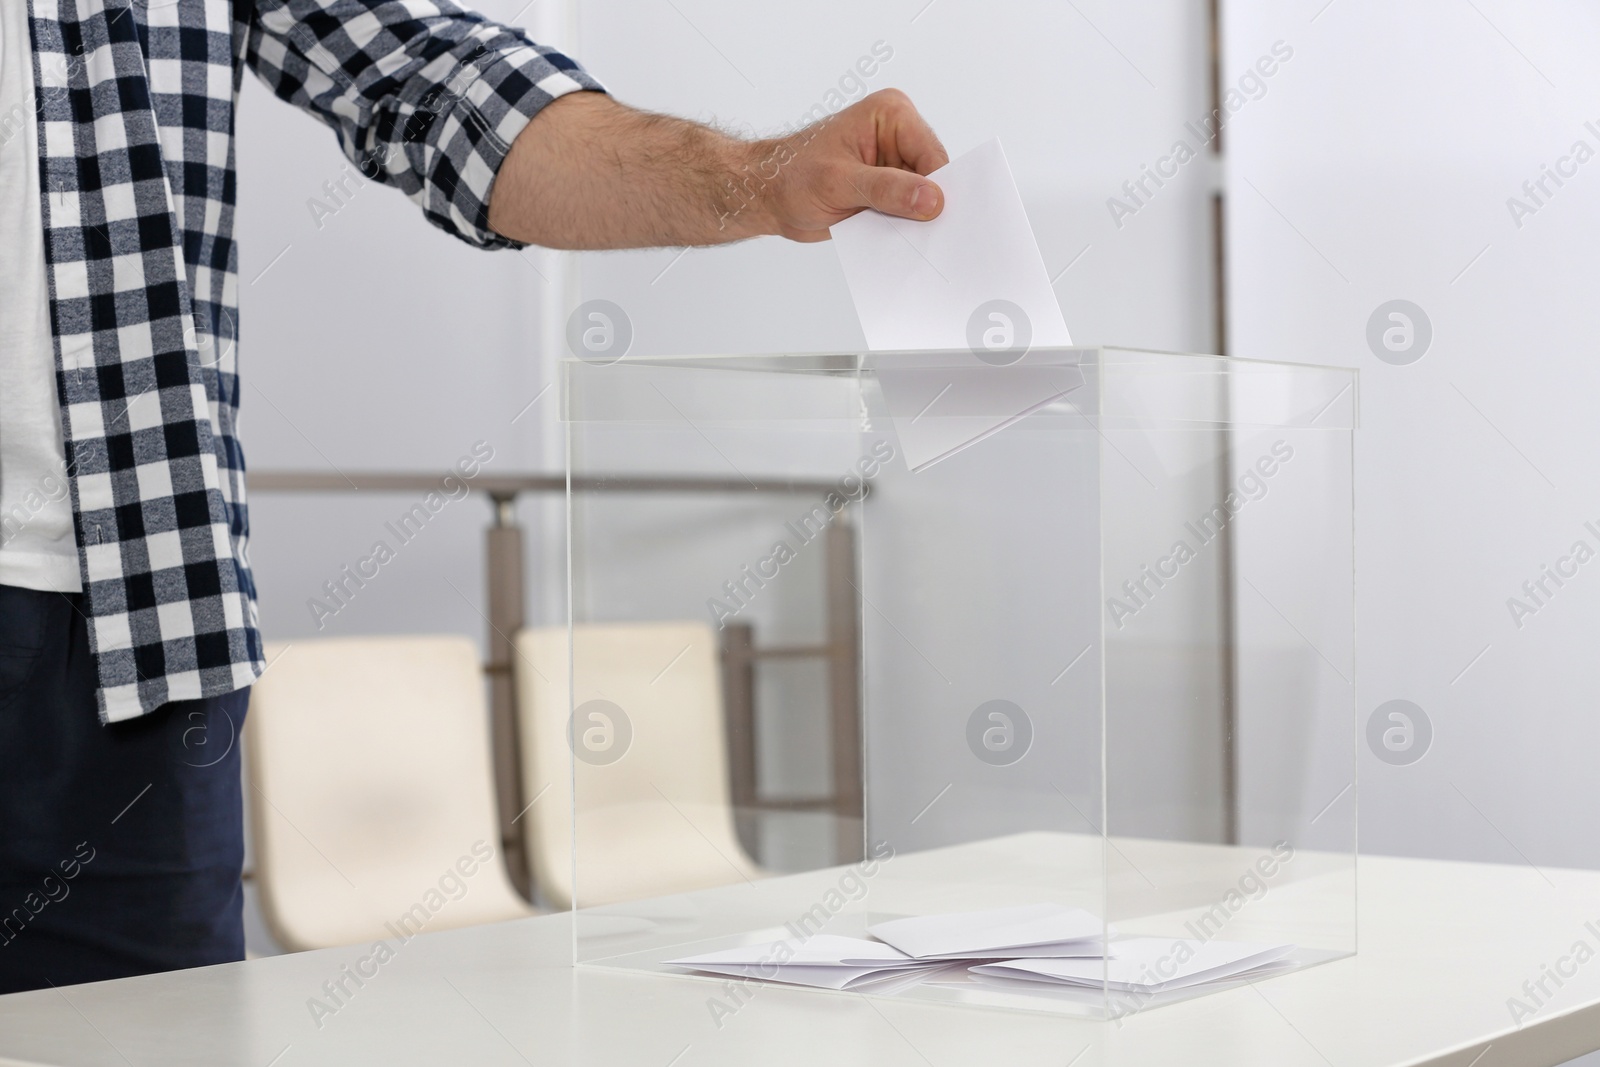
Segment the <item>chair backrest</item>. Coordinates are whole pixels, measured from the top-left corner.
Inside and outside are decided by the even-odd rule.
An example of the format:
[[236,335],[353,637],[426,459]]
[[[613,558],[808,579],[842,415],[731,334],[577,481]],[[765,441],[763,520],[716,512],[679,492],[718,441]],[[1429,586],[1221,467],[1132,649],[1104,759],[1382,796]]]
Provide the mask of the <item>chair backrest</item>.
[[500,853],[483,676],[475,648],[467,638],[397,636],[300,640],[267,646],[269,668],[252,690],[245,734],[256,876],[268,927],[283,946],[297,951],[525,916],[533,912],[511,887]]
[[[518,635],[516,668],[526,801],[532,803],[521,820],[538,892],[550,906],[570,906],[576,877],[578,904],[588,906],[680,892],[755,878],[763,874],[738,842],[729,787],[727,749],[716,638],[708,625],[692,621],[587,625],[576,627],[573,672],[577,705],[569,702],[568,635],[566,626],[526,630]],[[574,873],[571,849],[573,791],[578,796],[578,864]]]

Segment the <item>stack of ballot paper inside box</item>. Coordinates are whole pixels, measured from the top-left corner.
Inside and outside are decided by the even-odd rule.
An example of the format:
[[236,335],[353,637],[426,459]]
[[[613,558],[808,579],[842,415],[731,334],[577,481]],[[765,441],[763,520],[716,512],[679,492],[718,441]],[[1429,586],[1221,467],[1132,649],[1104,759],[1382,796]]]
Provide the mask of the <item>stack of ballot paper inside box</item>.
[[667,961],[671,966],[705,974],[826,989],[890,994],[923,982],[972,983],[1025,991],[1090,990],[1152,995],[1265,976],[1288,967],[1295,945],[1162,937],[1107,937],[1101,918],[1081,909],[1045,903],[976,911],[900,918],[869,925],[870,939],[821,933],[806,937],[787,936]]

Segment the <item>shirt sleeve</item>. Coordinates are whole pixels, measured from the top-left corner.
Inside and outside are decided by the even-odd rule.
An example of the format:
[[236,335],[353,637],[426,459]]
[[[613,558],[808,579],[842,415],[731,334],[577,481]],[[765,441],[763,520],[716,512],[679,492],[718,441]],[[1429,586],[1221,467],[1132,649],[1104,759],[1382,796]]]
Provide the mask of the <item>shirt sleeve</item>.
[[551,48],[534,44],[518,29],[499,24],[443,0],[254,0],[256,15],[247,38],[247,63],[276,95],[317,116],[334,129],[343,150],[367,178],[395,185],[418,204],[431,223],[483,249],[522,247],[488,229],[488,210],[494,179],[513,141],[536,113],[560,96],[579,90],[605,91],[578,63]]

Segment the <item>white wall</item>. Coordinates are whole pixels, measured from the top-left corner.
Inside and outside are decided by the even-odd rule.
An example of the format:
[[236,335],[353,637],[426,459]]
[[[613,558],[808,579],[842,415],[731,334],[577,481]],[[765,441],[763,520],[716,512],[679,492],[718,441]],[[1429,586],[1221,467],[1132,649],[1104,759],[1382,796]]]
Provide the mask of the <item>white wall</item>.
[[[1595,55],[1600,29],[1595,9],[1581,3],[1429,0],[1413,3],[1229,0],[1226,12],[1227,69],[1237,70],[1277,38],[1296,51],[1267,97],[1240,115],[1228,145],[1235,354],[1359,367],[1362,390],[1356,476],[1360,710],[1364,721],[1386,700],[1407,699],[1424,709],[1435,735],[1423,759],[1396,767],[1362,750],[1360,831],[1363,851],[1548,866],[1600,864],[1593,765],[1600,737],[1595,649],[1600,637],[1600,575],[1588,564],[1519,627],[1506,602],[1581,539],[1600,549],[1584,522],[1600,517],[1600,484],[1590,459],[1600,438],[1590,409],[1600,371],[1592,357],[1597,269],[1592,238],[1600,219],[1600,163],[1590,162],[1534,204],[1521,187],[1582,142],[1598,152]],[[1377,358],[1366,339],[1367,320],[1382,303],[1409,299],[1432,321],[1432,346],[1415,362],[1396,366]],[[1516,220],[1507,202],[1513,196],[1539,210]],[[1587,914],[1573,913],[1575,939]]]
[[[1228,142],[1235,354],[1359,367],[1362,391],[1357,475],[1359,663],[1362,717],[1390,698],[1409,699],[1425,709],[1435,731],[1431,752],[1411,766],[1392,766],[1362,754],[1363,850],[1578,867],[1600,863],[1592,764],[1600,733],[1593,710],[1600,691],[1593,651],[1600,636],[1600,568],[1586,567],[1519,629],[1505,603],[1578,538],[1600,547],[1583,523],[1600,515],[1600,481],[1588,459],[1600,437],[1589,411],[1600,368],[1591,358],[1597,269],[1591,239],[1600,218],[1600,162],[1584,168],[1518,228],[1506,202],[1579,139],[1600,150],[1584,121],[1599,118],[1591,57],[1600,35],[1594,9],[1576,3],[1424,2],[1400,6],[1355,0],[1285,4],[1232,0],[1227,14],[1227,70],[1238,70],[1280,38],[1296,50],[1267,95],[1239,115]],[[1379,360],[1365,342],[1366,320],[1379,305],[1397,297],[1419,304],[1433,324],[1433,342],[1420,361],[1397,367]]]
[[[1184,349],[1209,347],[1212,334],[1203,166],[1196,164],[1120,230],[1113,225],[1104,200],[1168,145],[1170,132],[1204,110],[1203,5],[1193,0],[1159,0],[1136,8],[1098,0],[1073,6],[1011,0],[975,5],[943,0],[827,0],[790,9],[712,0],[643,5],[612,0],[582,0],[583,60],[621,100],[758,134],[779,133],[819,101],[880,40],[894,53],[865,87],[907,90],[954,155],[998,134],[1004,141],[1048,270],[1058,277],[1056,288],[1076,340]],[[583,294],[618,300],[634,319],[637,352],[842,350],[863,344],[835,256],[828,244],[798,247],[770,238],[726,249],[690,252],[672,266],[677,250],[584,257]]]

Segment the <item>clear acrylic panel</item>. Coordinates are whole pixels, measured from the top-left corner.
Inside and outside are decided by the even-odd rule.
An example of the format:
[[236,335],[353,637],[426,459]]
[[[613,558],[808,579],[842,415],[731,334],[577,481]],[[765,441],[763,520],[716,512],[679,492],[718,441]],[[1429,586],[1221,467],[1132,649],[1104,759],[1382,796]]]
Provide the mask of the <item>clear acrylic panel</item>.
[[[564,738],[569,779],[533,810],[536,862],[550,898],[574,904],[576,963],[650,971],[708,983],[708,999],[732,1013],[777,966],[716,977],[668,961],[724,949],[772,947],[774,964],[823,933],[859,938],[891,919],[1052,905],[1082,910],[1112,957],[1070,963],[1070,980],[1046,982],[988,969],[1012,953],[851,984],[859,993],[1107,1017],[1228,986],[1224,980],[1146,990],[1171,964],[1245,943],[1277,947],[1252,979],[1354,952],[1355,740],[1351,472],[1356,376],[1350,370],[1112,349],[1036,350],[1005,366],[962,352],[676,358],[566,364],[564,408],[569,437],[570,678],[557,681],[565,722],[538,737]],[[1146,954],[1157,970],[1126,984]]]

